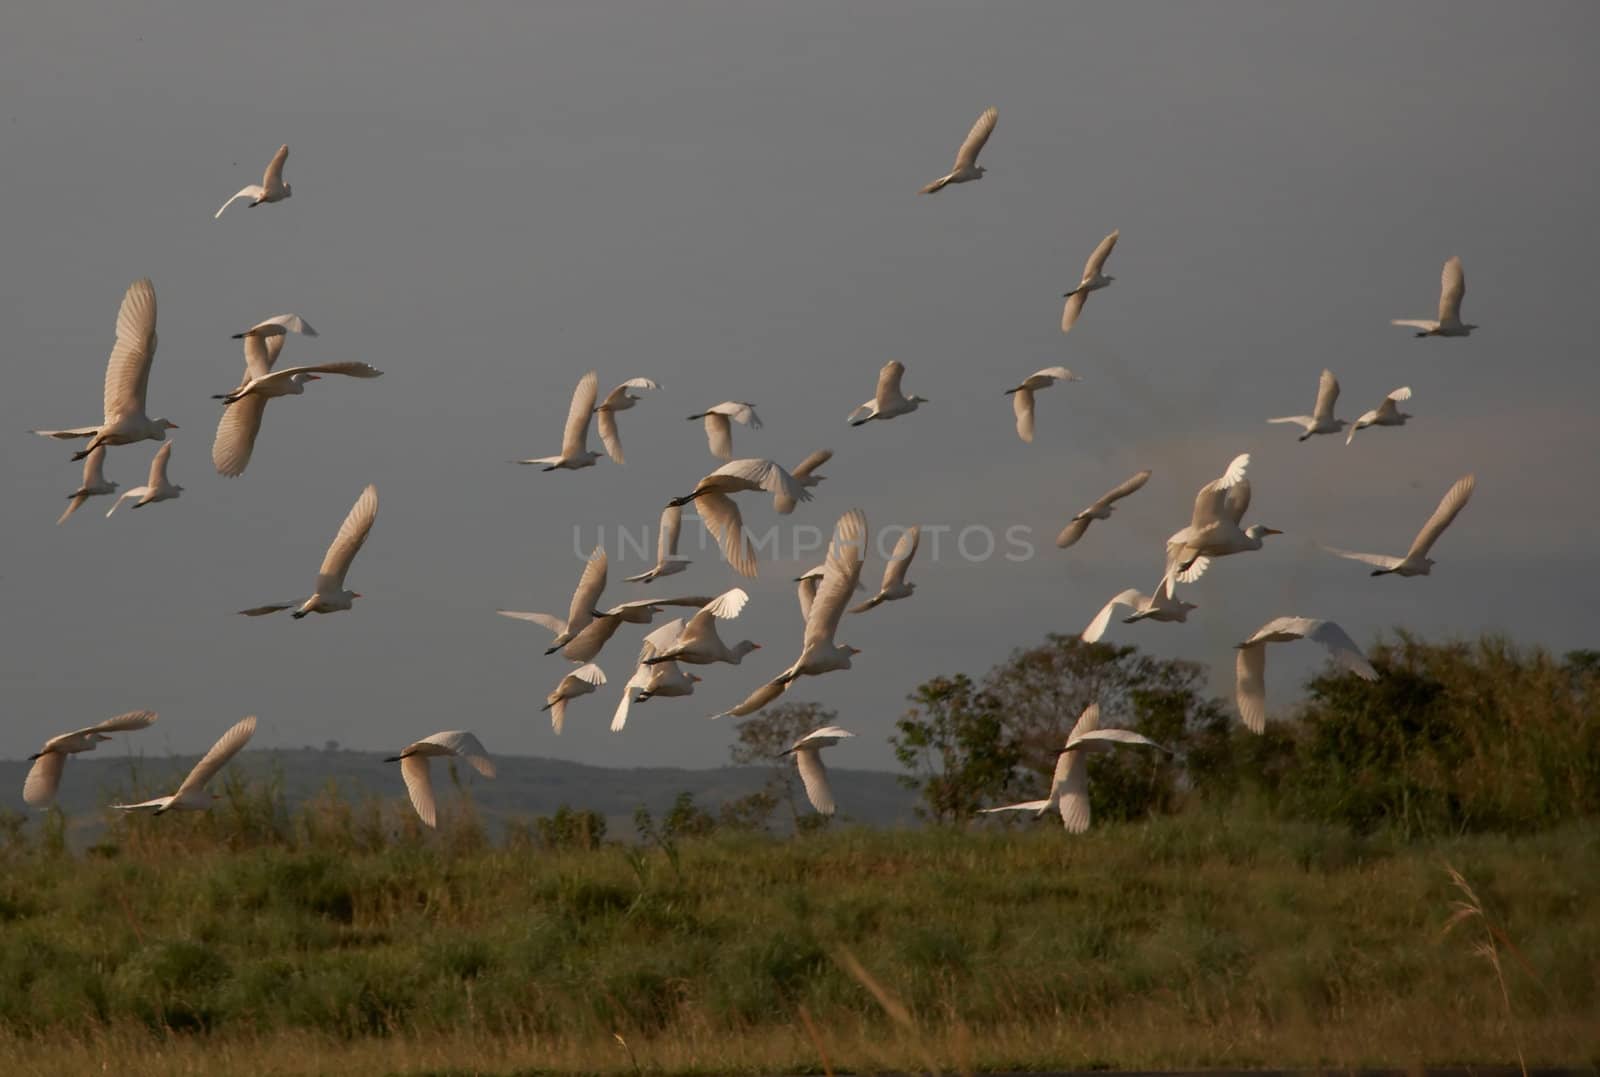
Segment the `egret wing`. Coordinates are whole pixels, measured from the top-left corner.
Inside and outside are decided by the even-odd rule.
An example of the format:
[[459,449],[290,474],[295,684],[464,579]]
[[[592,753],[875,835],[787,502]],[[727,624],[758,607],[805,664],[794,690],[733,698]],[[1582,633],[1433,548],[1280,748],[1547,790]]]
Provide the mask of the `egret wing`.
[[352,507],[327,552],[320,568],[316,588],[319,593],[343,591],[346,575],[353,560],[364,544],[375,520],[378,507],[378,497],[375,485],[368,484]]

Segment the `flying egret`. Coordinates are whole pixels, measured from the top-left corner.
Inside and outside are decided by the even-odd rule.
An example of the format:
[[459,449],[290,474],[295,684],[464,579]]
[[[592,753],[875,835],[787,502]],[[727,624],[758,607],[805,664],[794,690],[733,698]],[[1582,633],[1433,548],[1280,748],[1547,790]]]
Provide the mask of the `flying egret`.
[[1349,428],[1346,444],[1349,445],[1358,430],[1371,426],[1400,426],[1413,416],[1399,411],[1398,404],[1411,398],[1412,394],[1410,387],[1401,387],[1391,391],[1377,408],[1363,413]]
[[615,413],[630,409],[642,398],[631,394],[628,390],[635,389],[653,391],[659,389],[659,384],[649,378],[637,377],[624,382],[612,390],[594,409],[598,416],[597,422],[599,433],[607,454],[617,465],[622,465],[624,460]]
[[278,149],[266,168],[261,185],[247,185],[229,199],[214,215],[214,219],[219,219],[223,212],[239,199],[249,199],[248,206],[252,207],[264,203],[276,203],[292,196],[292,186],[283,181],[283,170],[290,148],[285,144]]
[[1271,418],[1266,421],[1275,424],[1294,424],[1302,427],[1303,432],[1298,439],[1302,442],[1317,434],[1334,434],[1342,430],[1347,424],[1345,420],[1334,418],[1333,412],[1340,390],[1339,383],[1329,369],[1324,369],[1320,376],[1318,392],[1312,414]]
[[1056,545],[1061,548],[1067,548],[1079,541],[1093,521],[1109,519],[1115,503],[1139,490],[1147,483],[1153,472],[1145,468],[1105,493],[1088,507],[1077,513],[1058,535]]
[[742,588],[734,587],[713,599],[691,616],[674,642],[657,651],[655,655],[640,660],[645,664],[652,665],[672,661],[700,665],[722,662],[738,665],[744,657],[761,646],[747,639],[730,648],[721,640],[715,621],[737,618],[750,597]]
[[1241,531],[1239,525],[1250,504],[1251,487],[1244,475],[1250,461],[1250,454],[1240,454],[1231,461],[1222,476],[1204,485],[1196,496],[1190,525],[1173,534],[1167,541],[1167,576],[1177,582],[1191,582],[1202,574],[1212,558],[1261,549],[1266,536],[1283,533],[1278,530],[1257,524]]
[[624,623],[648,624],[667,606],[700,608],[714,600],[709,596],[697,595],[668,598],[642,599],[625,602],[604,611],[596,611],[594,618],[590,623],[559,648],[563,657],[570,661],[584,663],[592,661]]
[[733,708],[711,717],[743,716],[758,710],[784,693],[796,678],[852,668],[851,658],[862,651],[853,646],[836,644],[834,638],[848,598],[857,587],[864,560],[866,541],[866,518],[860,509],[854,509],[843,515],[837,522],[826,560],[823,578],[812,601],[807,619],[801,654],[793,664]]
[[1468,474],[1453,484],[1443,497],[1432,515],[1417,534],[1406,555],[1402,557],[1354,552],[1331,547],[1325,547],[1330,553],[1378,567],[1371,572],[1372,576],[1395,574],[1406,577],[1430,574],[1434,561],[1427,556],[1432,547],[1466,504],[1474,489],[1475,475]]
[[855,736],[839,726],[825,726],[806,734],[781,754],[793,756],[808,799],[815,811],[828,817],[835,813],[835,801],[821,756],[821,750],[836,745],[843,739]]
[[58,430],[34,430],[37,435],[61,439],[90,438],[89,446],[70,457],[74,461],[82,460],[101,445],[124,445],[144,440],[164,441],[167,430],[179,427],[165,418],[151,420],[146,414],[148,382],[157,344],[157,304],[152,282],[146,278],[134,282],[127,290],[119,309],[115,341],[107,363],[103,391],[103,419],[100,425]]
[[153,458],[145,485],[131,488],[121,494],[107,511],[106,516],[112,515],[124,500],[137,499],[132,507],[136,509],[146,505],[179,497],[184,488],[168,480],[167,467],[173,446],[173,442],[164,442],[157,451]]
[[770,460],[752,459],[731,460],[700,480],[688,495],[672,499],[668,507],[693,503],[703,523],[718,543],[726,560],[741,575],[752,578],[758,574],[755,550],[744,533],[742,514],[730,495],[740,492],[763,491],[773,494],[775,508],[781,515],[790,512],[797,502],[811,500],[812,495],[802,484],[780,466]]
[[[825,574],[826,564],[817,566],[794,578],[797,585],[797,595],[803,622],[809,620],[811,606],[818,588]],[[861,592],[866,588],[858,579],[854,591]]]
[[107,448],[103,445],[96,448],[85,457],[81,484],[78,489],[68,496],[69,504],[57,521],[58,526],[75,513],[89,497],[114,494],[119,487],[119,483],[106,480],[104,473],[104,459]]
[[920,189],[919,194],[935,193],[950,184],[979,180],[985,175],[986,169],[976,164],[977,159],[996,126],[998,115],[997,109],[991,106],[981,114],[966,137],[957,154],[953,168],[949,173]]
[[1100,711],[1098,703],[1092,703],[1081,713],[1057,758],[1047,799],[982,809],[984,813],[1032,810],[1038,818],[1054,808],[1058,811],[1066,830],[1071,833],[1083,833],[1089,828],[1091,816],[1088,786],[1087,755],[1109,752],[1118,744],[1149,746],[1170,754],[1170,749],[1131,730],[1099,727]]
[[1080,377],[1065,367],[1056,366],[1042,369],[1029,376],[1016,387],[1006,390],[1004,395],[1012,396],[1018,436],[1023,442],[1032,443],[1035,431],[1035,392],[1061,381],[1082,381]]
[[1135,589],[1124,590],[1110,599],[1080,635],[1080,639],[1087,644],[1097,642],[1102,638],[1117,607],[1126,606],[1132,610],[1131,615],[1123,618],[1123,623],[1133,623],[1146,619],[1162,622],[1186,622],[1188,613],[1199,606],[1176,598],[1171,578],[1165,578],[1160,581],[1152,594],[1147,595]]
[[732,459],[732,443],[731,422],[736,422],[754,429],[760,429],[762,424],[753,404],[746,402],[728,401],[716,405],[701,413],[688,416],[688,421],[703,420],[710,453],[724,461]]
[[133,804],[113,804],[113,808],[126,812],[149,810],[158,815],[170,810],[198,811],[208,810],[218,795],[205,793],[205,785],[248,743],[256,728],[257,718],[249,715],[225,732],[195,766],[173,794]]
[[892,359],[881,368],[874,398],[865,402],[853,411],[847,420],[851,426],[859,426],[876,419],[885,421],[917,410],[920,404],[929,400],[915,394],[908,398],[902,392],[901,383],[905,369],[904,364]]
[[[815,472],[820,467],[831,459],[833,454],[832,450],[823,449],[811,453],[790,473],[803,489],[811,490],[827,478]],[[779,513],[787,515],[792,512],[795,506],[794,500],[780,493],[775,499],[775,507]]]
[[657,556],[655,564],[647,572],[625,578],[630,582],[650,582],[660,577],[677,574],[683,571],[691,564],[690,560],[677,557],[681,525],[681,505],[668,505],[661,514],[658,531]]
[[598,380],[596,371],[590,371],[580,379],[574,391],[565,425],[561,453],[556,456],[521,459],[518,463],[528,465],[543,465],[542,470],[547,472],[559,469],[574,470],[590,467],[604,455],[588,449],[588,430],[596,404]]
[[910,597],[915,590],[917,584],[905,582],[911,562],[917,551],[920,539],[920,527],[912,526],[904,531],[898,540],[886,565],[880,588],[877,593],[866,601],[851,608],[850,612],[860,614],[872,609],[885,602]]
[[1072,329],[1080,315],[1090,292],[1107,287],[1116,277],[1103,274],[1103,266],[1118,242],[1121,230],[1113,230],[1100,243],[1091,254],[1085,264],[1079,284],[1063,296],[1065,300],[1061,324],[1064,333]]
[[[352,562],[366,541],[377,514],[378,497],[375,485],[368,484],[351,508],[323,559],[312,595],[300,603],[291,616],[298,620],[311,613],[323,614],[352,609],[353,600],[364,596],[345,588],[345,579]],[[244,616],[260,616],[295,607],[295,602],[262,606],[240,611]]]
[[226,477],[238,477],[247,468],[260,430],[268,400],[287,395],[303,395],[305,385],[327,373],[367,379],[379,377],[383,372],[363,362],[339,362],[273,370],[289,331],[317,337],[316,331],[297,314],[277,315],[233,336],[243,340],[245,371],[239,386],[230,392],[212,396],[225,404],[214,440],[211,457],[217,472]]
[[111,740],[110,733],[144,729],[158,719],[156,713],[149,711],[133,711],[111,718],[94,725],[58,735],[47,740],[39,752],[29,757],[33,764],[26,777],[23,789],[23,800],[32,807],[43,808],[52,803],[56,797],[66,760],[69,755],[95,750],[99,743]]
[[1464,274],[1460,257],[1451,257],[1444,263],[1441,276],[1441,291],[1437,320],[1393,319],[1391,324],[1417,329],[1415,337],[1466,337],[1479,326],[1460,321],[1460,307],[1465,291]]
[[571,699],[595,692],[597,687],[606,684],[605,675],[599,667],[591,663],[582,666],[564,676],[553,691],[547,696],[546,703],[541,709],[550,711],[554,731],[558,736],[563,730],[566,706]]
[[590,554],[571,599],[567,619],[562,620],[544,612],[528,612],[499,609],[495,611],[501,616],[536,623],[552,632],[555,637],[550,648],[544,653],[549,654],[560,648],[585,628],[594,618],[599,598],[606,586],[608,558],[603,546],[597,546]]
[[1366,680],[1377,680],[1378,674],[1345,630],[1334,622],[1301,617],[1285,616],[1270,621],[1237,647],[1236,670],[1236,701],[1239,712],[1247,728],[1258,734],[1264,731],[1266,713],[1265,684],[1266,644],[1288,642],[1305,638],[1323,644],[1336,664]]
[[634,671],[625,685],[610,726],[611,731],[620,732],[625,726],[631,704],[645,702],[656,696],[673,697],[690,695],[701,678],[697,675],[684,672],[677,662],[670,660],[652,665],[648,661],[675,643],[684,628],[684,620],[679,618],[658,627],[645,636]]
[[397,755],[385,758],[385,762],[400,762],[402,776],[413,807],[422,823],[431,828],[436,827],[436,804],[430,769],[430,758],[438,756],[460,756],[486,778],[493,779],[496,775],[496,768],[480,740],[468,730],[440,731],[409,745]]

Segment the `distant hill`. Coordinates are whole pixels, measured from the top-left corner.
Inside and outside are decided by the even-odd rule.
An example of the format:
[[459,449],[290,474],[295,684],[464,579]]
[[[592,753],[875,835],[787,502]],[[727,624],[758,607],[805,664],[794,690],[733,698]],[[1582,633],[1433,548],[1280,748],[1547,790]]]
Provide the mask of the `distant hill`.
[[[551,814],[563,805],[597,811],[606,817],[609,837],[632,839],[634,810],[642,804],[659,817],[683,791],[692,793],[698,806],[714,813],[723,803],[762,789],[770,772],[763,767],[681,768],[607,768],[536,757],[496,756],[497,779],[485,781],[465,766],[458,767],[483,818],[495,834],[509,821]],[[356,801],[372,796],[403,801],[406,795],[396,766],[374,752],[306,749],[251,751],[232,766],[254,778],[278,777],[291,809],[334,784],[342,797]],[[74,845],[91,840],[103,824],[100,807],[125,795],[143,798],[171,790],[198,757],[134,758],[85,754],[69,760],[58,803],[70,819]],[[882,827],[913,824],[914,797],[891,773],[829,768],[842,819]],[[0,804],[14,811],[31,812],[21,799],[21,787],[30,764],[24,760],[0,760]],[[435,780],[446,810],[452,797],[443,763],[435,761]],[[789,810],[781,806],[773,817],[775,827],[785,826]]]

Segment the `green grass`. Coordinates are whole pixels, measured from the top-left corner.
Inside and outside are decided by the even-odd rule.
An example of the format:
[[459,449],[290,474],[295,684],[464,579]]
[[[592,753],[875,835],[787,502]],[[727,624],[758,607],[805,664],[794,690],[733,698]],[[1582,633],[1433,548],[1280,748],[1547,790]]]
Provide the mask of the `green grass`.
[[[820,1054],[798,1014],[809,1012],[833,1066],[845,1069],[939,1065],[951,1068],[1322,1066],[1514,1061],[1517,1031],[1532,1063],[1590,1063],[1600,1054],[1600,840],[1589,826],[1512,839],[1487,835],[1415,845],[1323,826],[1274,823],[1201,812],[1068,837],[1055,825],[1014,830],[883,832],[839,829],[790,841],[733,833],[678,841],[675,857],[610,844],[593,851],[488,846],[467,822],[439,835],[386,831],[356,811],[351,822],[232,828],[211,819],[137,819],[86,858],[13,845],[0,868],[0,1055],[22,1060],[19,1072],[222,1073],[506,1072],[680,1072],[820,1072]],[[1512,1027],[1492,974],[1461,937],[1443,934],[1456,896],[1445,862],[1466,875],[1521,957],[1507,963]],[[909,1008],[914,1027],[901,1027],[840,961],[846,951]]]

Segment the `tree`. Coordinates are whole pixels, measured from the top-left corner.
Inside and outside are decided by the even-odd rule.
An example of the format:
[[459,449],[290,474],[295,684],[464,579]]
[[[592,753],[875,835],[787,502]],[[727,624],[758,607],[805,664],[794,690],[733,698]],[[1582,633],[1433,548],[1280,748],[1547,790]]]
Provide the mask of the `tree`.
[[964,673],[951,678],[939,677],[918,687],[909,698],[913,707],[896,722],[896,733],[889,738],[898,762],[910,772],[899,780],[909,788],[920,791],[923,803],[917,808],[918,816],[940,822],[955,822],[967,818],[987,802],[1005,793],[1022,758],[1021,748],[990,701],[982,695]]
[[766,765],[770,770],[763,792],[741,799],[734,814],[745,818],[760,805],[762,796],[769,802],[768,812],[779,802],[787,804],[797,827],[812,814],[805,806],[804,794],[797,777],[793,760],[783,753],[802,737],[814,730],[837,722],[837,712],[812,702],[784,702],[769,707],[737,723],[737,740],[730,748],[731,759],[737,765]]

